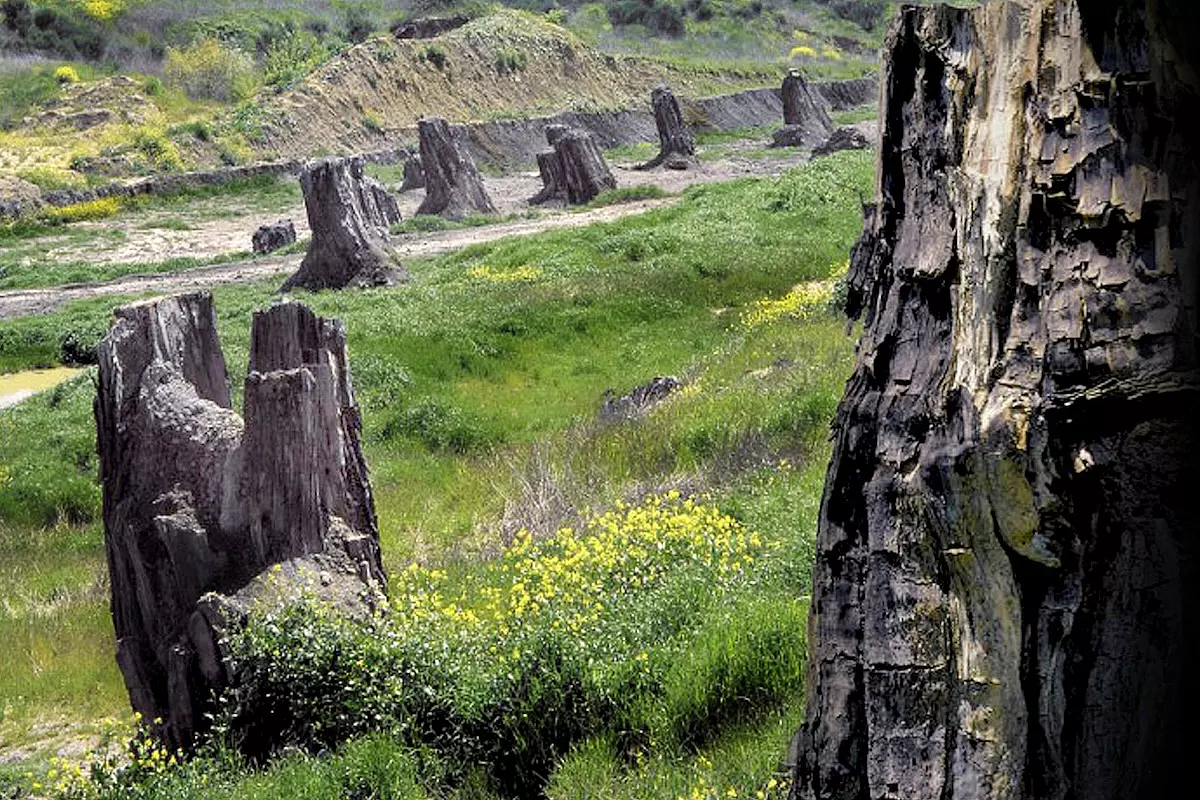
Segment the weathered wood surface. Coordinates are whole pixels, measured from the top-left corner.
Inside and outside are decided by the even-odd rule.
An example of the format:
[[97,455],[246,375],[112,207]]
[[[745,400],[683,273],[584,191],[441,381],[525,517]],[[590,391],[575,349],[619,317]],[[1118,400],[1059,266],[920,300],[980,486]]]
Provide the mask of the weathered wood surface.
[[651,103],[660,143],[660,152],[655,158],[648,162],[635,166],[639,170],[647,170],[662,166],[672,169],[683,170],[698,166],[694,137],[684,121],[679,102],[671,90],[665,85],[659,85],[652,90]]
[[784,126],[774,132],[772,146],[779,147],[814,147],[826,142],[834,131],[834,126],[820,94],[811,88],[798,69],[788,70],[781,87]]
[[[230,666],[221,655],[220,636],[239,622],[256,599],[270,592],[286,597],[305,587],[347,611],[370,609],[385,584],[370,486],[359,442],[361,425],[346,361],[345,332],[339,322],[320,318],[300,303],[282,303],[254,315],[244,420],[233,410],[211,295],[193,294],[143,302],[117,309],[114,325],[98,347],[99,379],[95,409],[103,491],[103,513],[118,661],[134,708],[148,720],[161,719],[156,732],[172,746],[189,746],[203,726],[213,693],[231,681]],[[264,571],[278,563],[280,574],[268,581]]]
[[1195,45],[1174,28],[1162,2],[1027,0],[987,4],[977,9],[904,8],[888,33],[876,198],[852,261],[849,310],[866,315],[857,365],[835,418],[834,448],[821,509],[811,611],[807,719],[797,741],[795,796],[803,798],[1145,798],[1170,796],[1173,777],[1190,762],[1198,684],[1191,675],[1197,639],[1197,466],[1197,261],[1200,197],[1195,143],[1200,91],[1176,55]]
[[426,195],[416,214],[435,214],[456,220],[472,214],[493,214],[498,213],[485,189],[482,179],[470,154],[458,140],[446,121],[437,117],[419,120],[418,128],[420,159],[424,173]]
[[564,200],[571,204],[580,204],[589,202],[602,192],[616,188],[616,181],[593,137],[588,132],[559,125],[547,126],[546,139],[553,149],[537,155],[539,171],[543,181],[543,189],[529,202],[536,204],[557,200]]
[[386,285],[408,279],[386,237],[389,226],[400,221],[398,202],[377,181],[364,175],[362,159],[327,158],[308,163],[299,177],[312,236],[308,250],[298,271],[288,278],[281,289],[303,288],[314,290],[363,286]]

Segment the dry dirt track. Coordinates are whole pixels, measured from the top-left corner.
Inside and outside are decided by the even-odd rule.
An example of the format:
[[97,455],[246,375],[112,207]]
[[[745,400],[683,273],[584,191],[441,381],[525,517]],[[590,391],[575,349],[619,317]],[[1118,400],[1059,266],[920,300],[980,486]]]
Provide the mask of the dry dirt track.
[[[172,273],[154,273],[129,276],[103,283],[70,285],[46,289],[0,291],[0,320],[47,313],[68,302],[106,296],[125,296],[156,292],[165,294],[199,290],[232,283],[248,283],[288,274],[297,268],[302,258],[301,253],[190,269]],[[586,212],[562,213],[531,219],[472,228],[395,237],[394,242],[401,258],[432,256],[505,237],[528,235],[549,230],[578,227],[641,213],[676,202],[679,198],[664,198],[610,206]]]

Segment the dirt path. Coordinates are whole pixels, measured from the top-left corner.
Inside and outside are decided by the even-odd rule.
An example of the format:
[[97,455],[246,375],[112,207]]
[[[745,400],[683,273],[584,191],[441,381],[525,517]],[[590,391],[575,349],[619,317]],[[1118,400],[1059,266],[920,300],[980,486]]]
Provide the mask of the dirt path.
[[[247,283],[279,277],[296,270],[302,258],[300,253],[194,268],[176,272],[160,272],[127,276],[104,283],[75,284],[43,289],[0,291],[0,320],[50,312],[66,303],[100,297],[195,291],[233,283]],[[173,256],[212,258],[246,249],[252,231],[265,220],[289,216],[297,222],[298,232],[305,233],[303,204],[282,214],[248,215],[204,223],[202,231],[147,228],[144,220],[126,231],[127,241],[110,251],[91,255],[97,263],[114,261],[156,263]],[[519,236],[619,219],[678,202],[677,196],[610,206],[592,211],[546,210],[534,218],[458,230],[404,235],[394,238],[401,258],[427,257],[510,236]],[[779,155],[768,158],[740,155],[738,151],[762,147],[766,143],[747,141],[725,146],[724,158],[704,163],[694,170],[637,172],[627,164],[613,165],[620,187],[653,185],[675,194],[694,184],[726,181],[740,177],[776,175],[807,160],[806,151],[779,151]],[[536,172],[484,179],[502,214],[514,214],[531,209],[526,200],[541,188]],[[424,193],[409,192],[398,197],[405,218],[412,216]]]
[[[195,291],[233,283],[249,283],[289,274],[297,269],[303,255],[293,254],[170,272],[128,276],[104,283],[68,285],[46,289],[0,291],[0,320],[50,312],[66,303],[99,297]],[[579,227],[642,213],[677,202],[678,198],[673,197],[615,205],[585,212],[559,212],[532,219],[455,230],[393,237],[400,258],[427,257],[510,236],[524,236],[550,230]]]

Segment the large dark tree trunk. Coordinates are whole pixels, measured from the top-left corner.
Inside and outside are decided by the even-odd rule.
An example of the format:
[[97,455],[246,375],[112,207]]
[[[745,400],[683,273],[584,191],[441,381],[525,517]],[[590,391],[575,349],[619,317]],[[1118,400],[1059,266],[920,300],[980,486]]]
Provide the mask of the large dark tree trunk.
[[[371,492],[359,443],[360,422],[346,362],[345,333],[339,322],[318,318],[304,305],[286,302],[254,315],[249,373],[245,388],[245,421],[231,409],[229,386],[210,295],[197,294],[144,302],[118,309],[113,327],[98,347],[99,380],[95,409],[103,491],[103,513],[118,661],[134,708],[148,720],[161,718],[157,733],[172,746],[189,746],[204,725],[214,692],[229,684],[233,667],[222,656],[221,636],[243,620],[247,608],[264,593],[283,598],[306,589],[348,611],[366,611],[385,584]],[[273,586],[260,575],[273,564],[283,564]]]
[[810,622],[809,696],[794,792],[802,798],[1164,798],[1194,752],[1196,613],[1199,473],[1195,462],[1200,386],[1197,370],[1197,252],[1200,224],[1195,136],[1200,102],[1195,75],[1176,59],[1192,41],[1177,32],[1163,2],[1028,0],[988,4],[976,9],[904,8],[889,34],[876,202],[852,260],[850,310],[867,315],[856,367],[836,416],[834,449],[821,510]]
[[386,240],[387,227],[400,220],[398,203],[377,181],[364,176],[362,160],[358,159],[327,158],[308,164],[299,176],[312,238],[306,255],[298,271],[287,280],[282,288],[335,289],[353,286],[385,285],[408,278]]
[[458,141],[445,119],[431,118],[419,120],[418,126],[420,157],[425,179],[426,196],[416,214],[436,214],[456,220],[472,214],[493,214],[498,213],[486,191],[482,179],[470,154]]
[[694,167],[698,164],[694,138],[684,121],[680,106],[672,91],[666,85],[659,85],[652,91],[651,102],[660,141],[660,153],[650,161],[634,167],[639,170],[647,170],[662,166],[672,169],[682,170]]
[[811,88],[797,69],[788,71],[781,88],[783,106],[784,126],[773,133],[773,147],[815,147],[827,141],[834,130],[833,123],[826,110],[822,96]]
[[541,192],[529,201],[536,204],[560,199],[572,204],[588,203],[603,191],[616,188],[616,182],[600,150],[589,132],[560,125],[547,126],[546,137],[553,150],[537,154],[537,161],[544,186]]

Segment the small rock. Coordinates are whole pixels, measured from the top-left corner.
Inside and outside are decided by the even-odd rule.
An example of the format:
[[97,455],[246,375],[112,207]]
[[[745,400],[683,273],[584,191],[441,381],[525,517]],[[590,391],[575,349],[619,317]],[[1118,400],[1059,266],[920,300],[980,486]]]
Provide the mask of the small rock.
[[825,142],[814,149],[813,157],[828,155],[835,152],[852,149],[867,149],[872,145],[864,133],[855,128],[849,127],[840,127]]
[[262,254],[270,253],[296,242],[297,238],[294,223],[290,220],[283,220],[260,227],[253,235],[252,239],[253,253]]
[[632,416],[643,411],[665,399],[683,386],[683,382],[673,376],[656,376],[646,384],[634,388],[630,393],[620,397],[614,397],[612,389],[606,390],[601,410],[601,418],[612,419]]

